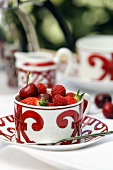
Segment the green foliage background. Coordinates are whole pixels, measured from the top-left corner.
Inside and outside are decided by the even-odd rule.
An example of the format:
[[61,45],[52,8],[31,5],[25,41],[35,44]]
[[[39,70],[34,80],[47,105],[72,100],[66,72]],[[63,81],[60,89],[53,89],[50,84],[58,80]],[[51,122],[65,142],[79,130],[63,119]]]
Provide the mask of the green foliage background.
[[[66,23],[69,30],[72,41],[72,46],[74,52],[75,50],[75,43],[78,38],[88,35],[101,34],[107,34],[112,35],[113,33],[113,0],[52,0],[51,2],[55,5],[58,11]],[[43,48],[51,49],[56,50],[62,46],[66,46],[65,41],[64,35],[63,35],[62,31],[59,26],[58,23],[48,10],[44,8],[37,8],[37,6],[32,6],[34,7],[30,8],[29,12],[34,23],[37,33],[39,41],[40,46]]]

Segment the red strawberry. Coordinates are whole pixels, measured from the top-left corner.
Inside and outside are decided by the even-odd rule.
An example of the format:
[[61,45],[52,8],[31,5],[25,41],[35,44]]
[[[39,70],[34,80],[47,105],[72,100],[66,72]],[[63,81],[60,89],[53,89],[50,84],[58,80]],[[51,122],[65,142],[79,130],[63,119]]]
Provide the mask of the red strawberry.
[[48,102],[47,106],[54,106],[54,104],[50,102]]
[[84,95],[84,93],[80,94],[80,90],[78,90],[77,93],[73,94],[75,93],[71,92],[67,93],[65,98],[67,99],[67,103],[68,105],[77,103],[77,102],[81,101]]
[[28,97],[24,99],[19,102],[29,105],[39,106],[39,104],[40,100],[38,98],[34,97]]
[[55,95],[55,97],[53,99],[53,105],[56,106],[62,106],[67,105],[67,101],[65,97],[64,97],[59,94]]
[[19,102],[29,105],[40,106],[47,106],[48,102],[48,100],[41,99],[41,101],[39,98],[35,97],[28,97],[24,99]]
[[65,95],[68,96],[72,96],[73,98],[74,94],[73,92],[69,92]]
[[65,97],[67,101],[67,105],[73,104],[77,103],[77,102],[76,98],[75,98],[71,96],[68,95]]
[[36,85],[38,86],[37,87],[38,89],[40,94],[45,94],[47,91],[47,89],[45,85],[41,83],[40,83]]
[[65,96],[66,94],[66,90],[64,86],[60,85],[56,85],[52,87],[51,92],[52,97],[54,97],[56,95],[60,94],[61,96]]

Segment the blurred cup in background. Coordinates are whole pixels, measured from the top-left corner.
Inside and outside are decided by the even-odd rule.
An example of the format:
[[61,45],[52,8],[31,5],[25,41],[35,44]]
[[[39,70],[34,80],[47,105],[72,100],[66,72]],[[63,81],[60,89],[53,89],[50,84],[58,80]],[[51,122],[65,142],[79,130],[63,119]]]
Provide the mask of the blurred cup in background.
[[75,45],[76,45],[77,56],[79,61],[78,68],[79,76],[86,81],[100,81],[109,82],[113,80],[113,36],[109,35],[98,35],[94,36],[90,36],[81,38],[77,40]]

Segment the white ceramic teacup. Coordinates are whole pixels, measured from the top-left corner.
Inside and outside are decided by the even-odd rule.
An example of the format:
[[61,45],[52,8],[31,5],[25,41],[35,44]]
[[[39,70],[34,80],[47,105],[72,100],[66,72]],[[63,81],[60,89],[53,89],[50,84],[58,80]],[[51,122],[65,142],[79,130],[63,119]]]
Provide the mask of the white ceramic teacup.
[[113,36],[109,35],[98,35],[94,36],[90,36],[81,38],[76,41],[76,46],[77,54],[79,62],[78,67],[79,76],[84,80],[89,81],[101,81],[108,82],[113,80]]
[[[19,101],[19,96],[17,95],[15,96],[14,103],[14,108],[15,128],[15,134],[16,142],[19,143],[33,143],[44,144],[53,143],[65,138],[67,138],[81,135],[82,127],[82,121],[84,117],[85,116],[86,116],[89,110],[90,102],[90,95],[85,93],[83,99],[79,102],[75,104],[63,106],[35,106],[24,104]],[[86,108],[84,110],[84,99],[86,99],[88,103]],[[48,93],[50,93],[50,89],[48,89]],[[76,141],[80,143],[80,140]]]
[[31,52],[18,52],[14,53],[16,60],[16,65],[18,76],[18,84],[19,88],[21,88],[26,85],[26,76],[27,72],[30,72],[29,81],[30,84],[31,82],[37,84],[40,82],[45,84],[48,88],[51,88],[56,82],[56,75],[57,67],[59,64],[62,56],[65,56],[67,59],[67,63],[65,71],[64,69],[64,74],[68,74],[72,67],[73,63],[73,59],[72,54],[70,50],[66,48],[60,48],[53,57],[52,53],[43,51]]

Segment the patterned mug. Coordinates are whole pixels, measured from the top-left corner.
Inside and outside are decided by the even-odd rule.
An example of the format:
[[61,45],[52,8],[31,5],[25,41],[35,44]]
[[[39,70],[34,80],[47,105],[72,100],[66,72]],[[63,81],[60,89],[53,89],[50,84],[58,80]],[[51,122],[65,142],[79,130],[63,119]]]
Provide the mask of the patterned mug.
[[[15,128],[15,134],[16,142],[19,143],[33,143],[44,144],[53,143],[58,141],[62,139],[81,135],[82,127],[82,121],[84,117],[85,117],[89,110],[90,104],[90,95],[86,93],[85,94],[83,98],[80,102],[79,102],[75,104],[63,106],[55,106],[57,107],[49,106],[33,106],[24,104],[19,101],[19,96],[17,95],[15,96],[14,103],[14,108]],[[87,101],[87,106],[84,110],[84,99],[88,100]],[[70,144],[74,141],[68,141],[64,143],[66,144]],[[73,143],[77,143],[81,141],[79,140],[75,141]],[[50,93],[50,89],[48,89],[48,93]],[[63,143],[64,142],[60,143],[63,144]]]
[[67,63],[66,67],[64,71],[64,74],[68,74],[69,70],[70,71],[73,64],[73,59],[72,54],[70,50],[66,48],[62,48],[57,51],[55,56],[53,58],[53,55],[49,52],[43,52],[45,51],[37,52],[18,52],[14,53],[16,60],[16,65],[18,77],[18,84],[19,88],[21,88],[26,85],[26,76],[27,72],[30,72],[29,83],[32,83],[30,82],[37,84],[40,82],[40,83],[44,83],[48,88],[50,88],[55,84],[56,80],[56,74],[57,68],[60,63],[61,59],[63,56],[67,57]]

